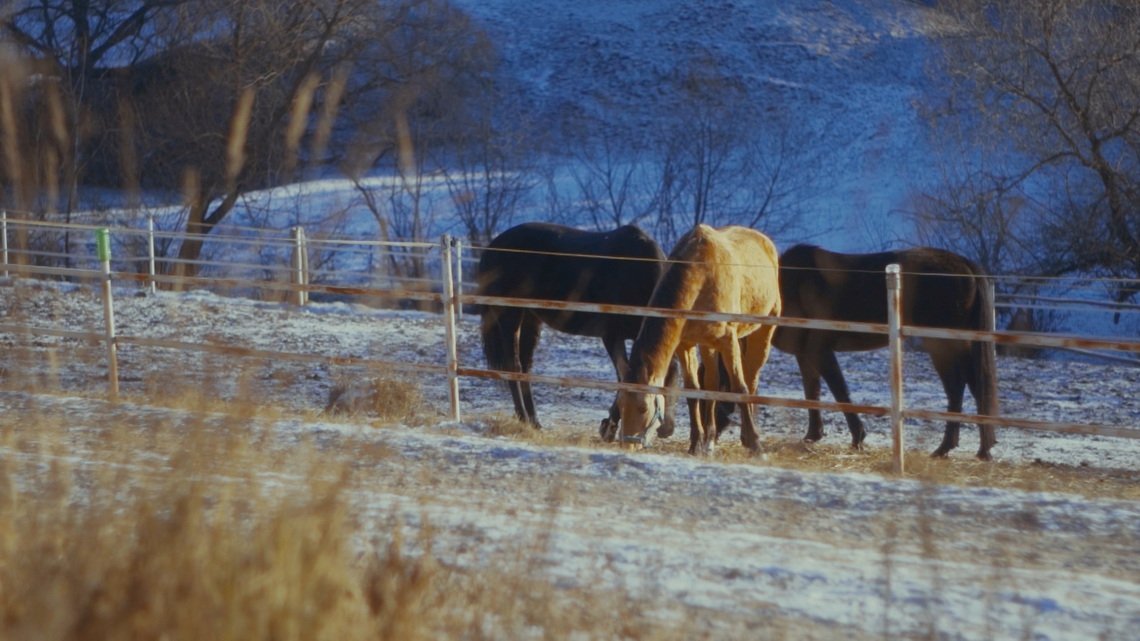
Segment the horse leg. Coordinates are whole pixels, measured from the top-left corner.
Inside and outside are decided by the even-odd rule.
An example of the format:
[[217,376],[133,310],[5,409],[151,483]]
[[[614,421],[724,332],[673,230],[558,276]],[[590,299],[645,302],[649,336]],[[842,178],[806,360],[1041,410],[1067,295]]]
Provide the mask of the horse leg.
[[[541,322],[535,315],[528,313],[522,314],[520,327],[517,334],[518,339],[517,352],[520,371],[524,373],[529,373],[533,365],[533,356],[537,346],[541,330]],[[536,413],[530,381],[519,381],[518,390],[523,408],[529,418],[529,422],[537,429],[542,428]]]
[[[977,405],[977,413],[983,415],[991,415],[996,414],[996,385],[986,378],[994,375],[993,371],[986,368],[976,361],[984,356],[980,350],[992,349],[992,345],[984,345],[980,348],[975,345],[971,345],[968,363],[965,367],[967,385]],[[979,460],[993,460],[989,452],[997,442],[994,426],[989,424],[978,424],[980,443],[976,456]]]
[[[822,352],[819,361],[821,374],[836,401],[847,404],[852,402],[846,382],[841,370],[834,350],[829,349]],[[852,448],[861,450],[866,434],[865,429],[861,419],[858,414],[850,412],[843,412],[852,438]]]
[[[777,327],[773,325],[764,325],[741,341],[742,351],[743,372],[747,387],[746,393],[755,394],[758,389],[760,374],[770,355],[773,336]],[[741,405],[742,418],[747,407],[754,420],[754,414],[751,410],[751,405],[745,403]],[[758,449],[758,433],[755,443]],[[742,427],[742,441],[744,437],[743,425]]]
[[675,391],[680,373],[680,366],[678,361],[672,360],[664,382],[665,386],[671,391],[664,393],[664,415],[662,420],[662,424],[658,429],[657,433],[660,438],[667,438],[672,436],[675,431],[675,415],[676,395]]
[[[734,411],[734,405],[727,403],[717,403],[715,406],[715,418],[718,437],[731,426],[731,418]],[[717,365],[720,377],[721,383],[718,389],[722,391],[727,391],[727,382],[729,379],[729,375],[723,360],[718,358]]]
[[[628,358],[623,340],[611,334],[607,334],[602,337],[603,343],[610,357],[616,372],[618,382],[624,381],[629,369]],[[608,418],[601,420],[600,433],[604,441],[611,441],[618,431],[620,419],[620,411],[618,399],[621,397],[619,392],[610,406]],[[657,435],[661,435],[660,428]]]
[[[749,386],[750,380],[746,375],[742,350],[741,341],[734,337],[730,337],[724,344],[727,349],[729,375],[732,392],[749,395],[752,391]],[[741,417],[741,442],[744,447],[754,452],[759,451],[759,438],[754,422],[751,403],[741,402],[739,406]]]
[[[487,313],[495,314],[492,320],[484,316],[484,344],[489,368],[515,373],[523,371],[519,356],[519,335],[522,323],[523,311],[512,308],[495,308]],[[512,398],[517,419],[522,422],[530,423],[531,419],[525,406],[520,381],[508,379],[506,384]]]
[[[698,353],[695,346],[679,352],[679,357],[684,385],[689,389],[700,389]],[[689,455],[696,455],[699,450],[698,445],[701,433],[700,410],[700,404],[698,399],[689,397],[687,401],[690,417],[690,442]]]
[[[966,380],[965,370],[957,353],[946,353],[954,348],[951,343],[935,343],[929,340],[926,347],[930,353],[934,367],[940,378],[948,399],[947,411],[957,413],[962,411]],[[948,456],[949,452],[959,445],[960,422],[952,420],[946,423],[943,440],[939,446],[930,456],[937,458],[944,458]]]
[[[717,436],[717,432],[715,424],[715,409],[718,402],[708,399],[699,399],[698,404],[699,411],[698,432],[698,445],[700,453],[707,455],[713,453]],[[699,348],[700,362],[702,366],[699,370],[701,379],[699,385],[700,390],[719,390],[719,369],[716,364],[719,359],[717,352],[704,346]]]
[[[811,401],[819,401],[821,393],[821,381],[818,367],[809,353],[797,353],[796,358],[801,375],[805,399]],[[803,440],[807,442],[819,442],[824,435],[821,412],[814,408],[808,408],[809,424],[807,432]]]

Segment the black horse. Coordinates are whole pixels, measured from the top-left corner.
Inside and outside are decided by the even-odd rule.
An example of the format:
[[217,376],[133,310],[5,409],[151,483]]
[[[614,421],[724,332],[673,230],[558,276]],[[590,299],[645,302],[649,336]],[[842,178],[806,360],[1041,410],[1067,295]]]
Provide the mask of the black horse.
[[[780,259],[780,287],[785,317],[873,323],[887,323],[886,265],[899,263],[902,274],[902,322],[907,325],[992,331],[991,301],[985,275],[978,265],[963,257],[945,250],[926,248],[868,254],[840,254],[809,245],[797,245],[784,252]],[[819,400],[822,375],[837,402],[852,402],[835,352],[877,349],[888,345],[888,336],[881,334],[780,326],[774,338],[774,346],[797,357],[806,399]],[[922,344],[942,382],[951,412],[961,412],[965,387],[969,387],[981,416],[998,414],[996,365],[993,347],[987,342],[924,338]],[[942,443],[931,455],[943,458],[958,445],[960,422],[947,421]],[[996,439],[992,425],[980,425],[980,446],[976,457],[987,461]],[[853,447],[860,447],[865,437],[865,429],[858,415],[845,412]],[[819,409],[809,411],[809,425],[805,440],[812,442],[822,439],[823,427]]]
[[[664,269],[665,256],[656,242],[639,228],[629,225],[607,232],[590,232],[553,224],[535,222],[520,224],[501,233],[483,250],[478,267],[478,294],[550,301],[646,306]],[[629,369],[625,341],[636,338],[644,317],[633,315],[480,305],[482,342],[487,363],[494,370],[529,373],[543,324],[570,334],[601,337],[620,381]],[[518,419],[540,428],[529,381],[508,381]],[[608,420],[602,423],[603,436],[608,438],[616,429],[619,417],[615,401]],[[662,435],[673,432],[671,402],[667,409]]]

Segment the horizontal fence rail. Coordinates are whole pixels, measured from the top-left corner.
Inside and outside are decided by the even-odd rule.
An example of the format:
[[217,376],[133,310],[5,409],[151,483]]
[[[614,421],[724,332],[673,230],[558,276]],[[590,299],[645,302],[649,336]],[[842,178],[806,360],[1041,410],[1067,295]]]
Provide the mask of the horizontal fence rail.
[[[345,365],[359,365],[447,377],[452,420],[460,420],[458,387],[462,378],[516,381],[610,391],[666,392],[665,388],[586,378],[528,374],[486,369],[459,362],[456,346],[456,319],[466,306],[496,306],[558,311],[620,314],[699,321],[720,321],[890,335],[894,330],[899,338],[980,341],[1001,345],[1081,349],[1101,349],[1140,355],[1140,340],[1033,332],[963,330],[887,323],[865,323],[533,299],[483,296],[462,275],[484,248],[468,247],[445,235],[438,243],[416,242],[388,243],[347,238],[307,237],[304,231],[270,231],[260,238],[229,234],[191,234],[140,229],[26,221],[0,217],[4,273],[103,283],[107,302],[107,326],[103,332],[25,326],[13,323],[0,323],[0,333],[49,336],[93,342],[106,341],[110,371],[116,371],[114,346],[130,344],[156,348],[201,351],[245,358],[271,358]],[[444,314],[446,363],[415,363],[261,350],[224,344],[202,343],[115,334],[109,284],[113,281],[137,283],[148,288],[270,291],[280,299],[306,304],[313,294],[335,297],[411,301],[428,304]],[[1073,434],[1140,438],[1140,430],[1106,425],[1042,421],[1029,418],[908,409],[902,403],[902,379],[890,381],[892,407],[707,390],[667,390],[678,397],[887,416],[900,425],[906,419],[961,422]],[[323,252],[343,252],[347,255],[381,261],[410,259],[430,265],[430,275],[403,279],[379,274],[360,280],[360,272],[350,273],[350,285],[330,281],[345,274],[342,270],[312,267],[312,256]],[[247,262],[245,257],[223,262],[208,258],[192,261],[155,257],[154,239],[199,240],[213,244],[242,244],[277,256],[266,263]],[[144,254],[115,260],[116,265],[150,264],[147,270],[111,269],[112,256],[98,256],[93,237],[102,232],[118,237],[146,238],[150,246]],[[62,252],[33,253],[12,248],[7,235],[15,228],[67,234],[70,245]],[[260,272],[259,278],[163,273],[155,264],[170,266],[191,263],[210,272]],[[65,260],[67,266],[28,264],[27,258]],[[896,453],[896,468],[902,471],[901,430]],[[1056,297],[1037,297],[1051,306],[1068,302]],[[1080,300],[1075,303],[1104,308],[1104,302]],[[117,393],[117,372],[112,383],[112,394]],[[903,342],[891,348],[901,354]],[[1020,303],[1002,303],[1006,306],[1023,307]]]

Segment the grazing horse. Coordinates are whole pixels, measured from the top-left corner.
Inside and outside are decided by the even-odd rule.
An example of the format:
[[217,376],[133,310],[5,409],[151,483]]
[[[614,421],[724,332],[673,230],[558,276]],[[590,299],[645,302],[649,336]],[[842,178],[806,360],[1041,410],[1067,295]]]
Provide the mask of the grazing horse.
[[[965,258],[945,250],[926,248],[868,254],[840,254],[810,245],[796,245],[781,255],[780,285],[786,317],[873,323],[887,323],[886,265],[900,264],[902,275],[902,322],[907,325],[978,330],[993,330],[990,294],[982,268]],[[888,346],[888,336],[881,334],[781,326],[773,340],[777,348],[795,356],[800,369],[806,399],[819,400],[822,375],[837,402],[852,402],[835,352],[869,350]],[[961,412],[965,386],[975,398],[979,415],[997,415],[998,409],[995,355],[988,342],[924,338],[921,342],[942,382],[951,412]],[[944,457],[958,445],[959,421],[948,421],[942,442],[931,456]],[[996,442],[993,425],[980,425],[980,446],[976,457],[990,460],[989,450]],[[857,413],[844,412],[855,448],[861,447],[866,431]],[[804,440],[812,442],[822,439],[823,427],[819,409],[809,409],[809,427]]]
[[[533,222],[521,224],[502,232],[483,250],[477,272],[478,291],[480,295],[555,301],[640,306],[646,306],[663,269],[664,254],[656,242],[639,228],[629,225],[607,232],[590,232],[553,224]],[[621,381],[628,368],[625,341],[635,339],[643,318],[633,315],[484,305],[480,306],[482,344],[489,368],[512,372],[530,373],[543,322],[556,330],[577,335],[600,337]],[[518,419],[540,428],[529,381],[508,381]],[[615,400],[608,420],[616,425],[619,417]],[[672,430],[672,412],[668,413],[666,430]]]
[[[778,281],[778,255],[772,241],[754,229],[733,226],[717,229],[701,224],[683,236],[669,256],[669,263],[649,302],[650,307],[757,315],[779,315],[781,308]],[[686,387],[718,390],[718,367],[709,365],[723,358],[731,392],[754,393],[760,372],[768,357],[774,325],[757,323],[647,317],[632,347],[626,382],[661,386],[675,354],[680,356]],[[619,394],[621,442],[628,447],[646,446],[652,439],[651,428],[661,419],[663,396],[625,390]],[[715,403],[690,401],[690,454],[710,454],[718,436],[711,416]],[[750,403],[740,403],[742,445],[755,452],[760,448]],[[701,360],[707,364],[699,375]]]

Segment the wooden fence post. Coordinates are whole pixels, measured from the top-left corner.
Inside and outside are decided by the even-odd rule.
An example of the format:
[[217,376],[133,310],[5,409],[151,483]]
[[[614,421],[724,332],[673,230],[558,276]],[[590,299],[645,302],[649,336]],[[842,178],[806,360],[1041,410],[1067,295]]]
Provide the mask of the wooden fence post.
[[903,360],[901,328],[901,288],[900,267],[897,263],[886,266],[886,275],[888,302],[889,363],[891,396],[890,403],[890,416],[892,439],[893,468],[896,475],[905,473],[904,449],[903,384]]
[[447,344],[447,370],[451,419],[456,422],[461,421],[460,407],[457,347],[456,308],[457,299],[453,279],[453,265],[452,240],[449,235],[444,235],[441,240],[440,247],[442,262],[442,275],[445,333]]
[[98,259],[102,264],[103,277],[102,282],[102,288],[104,303],[105,339],[107,344],[110,398],[115,401],[119,394],[117,352],[117,346],[114,317],[110,260],[111,256],[109,228],[101,228],[96,231],[96,247]]

